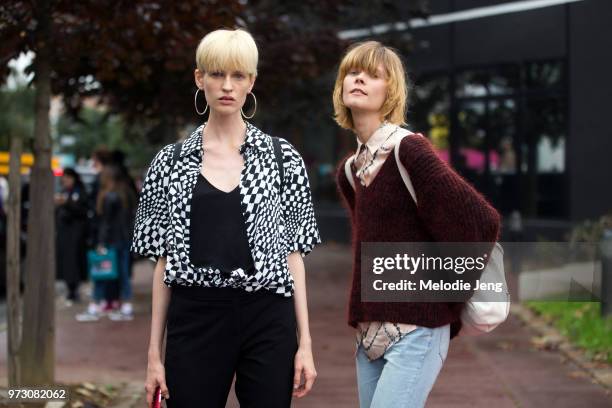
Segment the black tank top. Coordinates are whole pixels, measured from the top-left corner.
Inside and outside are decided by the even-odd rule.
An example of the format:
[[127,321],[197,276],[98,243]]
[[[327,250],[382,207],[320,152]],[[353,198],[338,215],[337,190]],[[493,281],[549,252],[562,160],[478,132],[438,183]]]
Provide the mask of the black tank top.
[[239,186],[227,193],[215,188],[200,172],[192,195],[190,236],[191,234],[191,251],[190,256],[193,264],[200,267],[209,267],[221,269],[222,275],[228,277],[231,271],[241,267],[248,274],[254,273],[254,266],[248,240],[240,200]]

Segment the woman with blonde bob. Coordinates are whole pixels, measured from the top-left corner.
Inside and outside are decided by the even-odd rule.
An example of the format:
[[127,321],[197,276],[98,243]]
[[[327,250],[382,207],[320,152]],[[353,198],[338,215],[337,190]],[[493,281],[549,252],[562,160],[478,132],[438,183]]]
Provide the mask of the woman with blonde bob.
[[[353,252],[353,277],[349,303],[349,325],[355,328],[357,341],[356,364],[360,408],[423,407],[446,358],[450,340],[460,329],[460,314],[464,303],[427,302],[363,302],[361,290],[361,242],[484,242],[489,251],[493,248],[499,229],[499,216],[483,197],[438,157],[427,138],[401,127],[405,122],[407,88],[403,64],[395,51],[375,41],[368,41],[351,47],[340,64],[333,95],[335,118],[340,126],[355,132],[358,149],[355,154],[341,161],[336,175],[338,188],[351,217]],[[398,164],[403,165],[409,175],[414,191],[409,190],[400,173]]]
[[[288,408],[293,396],[302,397],[309,392],[316,376],[312,353],[308,319],[304,265],[302,259],[320,240],[314,214],[308,180],[303,160],[295,148],[284,139],[271,137],[243,119],[254,117],[257,106],[253,88],[257,73],[258,51],[252,36],[244,30],[217,30],[205,36],[197,47],[195,77],[195,110],[201,115],[208,113],[208,121],[196,128],[185,141],[164,147],[155,157],[145,179],[139,203],[132,247],[132,251],[157,261],[153,279],[151,329],[146,380],[147,403],[151,404],[154,393],[158,387],[170,408],[224,407],[234,376],[236,393],[241,407]],[[164,362],[162,358],[164,332],[167,332]],[[249,108],[242,108],[248,98]]]

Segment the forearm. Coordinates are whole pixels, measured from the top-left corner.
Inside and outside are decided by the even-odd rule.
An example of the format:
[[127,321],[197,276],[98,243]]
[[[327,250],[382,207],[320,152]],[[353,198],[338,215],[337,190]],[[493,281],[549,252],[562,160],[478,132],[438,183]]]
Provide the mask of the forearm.
[[161,359],[164,334],[166,326],[167,312],[171,294],[170,289],[163,282],[166,261],[165,257],[159,258],[155,268],[152,287],[152,312],[150,340],[148,354],[150,360]]
[[305,346],[311,347],[311,339],[309,325],[307,298],[305,275],[305,269],[302,257],[299,252],[293,252],[287,257],[289,269],[294,281],[294,299],[295,311],[297,323],[300,347]]

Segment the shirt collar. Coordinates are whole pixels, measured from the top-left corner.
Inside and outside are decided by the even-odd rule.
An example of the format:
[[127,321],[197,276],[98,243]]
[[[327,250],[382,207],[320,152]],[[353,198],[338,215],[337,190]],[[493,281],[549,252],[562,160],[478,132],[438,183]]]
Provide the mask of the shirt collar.
[[[391,123],[383,123],[372,135],[365,144],[370,154],[374,154],[374,153],[387,139],[391,133],[397,126]],[[358,154],[363,144],[357,137],[357,152]]]
[[[261,151],[265,151],[267,148],[266,138],[264,136],[263,132],[246,120],[246,133],[245,140],[240,147],[240,152],[242,153],[248,149],[246,148],[254,148]],[[188,138],[183,143],[180,155],[182,157],[202,150],[202,131],[206,124],[206,122],[194,130]]]

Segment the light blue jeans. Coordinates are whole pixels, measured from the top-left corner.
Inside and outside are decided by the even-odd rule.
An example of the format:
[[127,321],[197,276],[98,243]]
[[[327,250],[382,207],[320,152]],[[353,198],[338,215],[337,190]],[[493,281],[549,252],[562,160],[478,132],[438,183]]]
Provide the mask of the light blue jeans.
[[434,328],[418,327],[388,349],[383,356],[373,361],[369,361],[361,346],[357,349],[356,364],[360,408],[412,408],[423,407],[447,356],[450,338],[450,325]]

